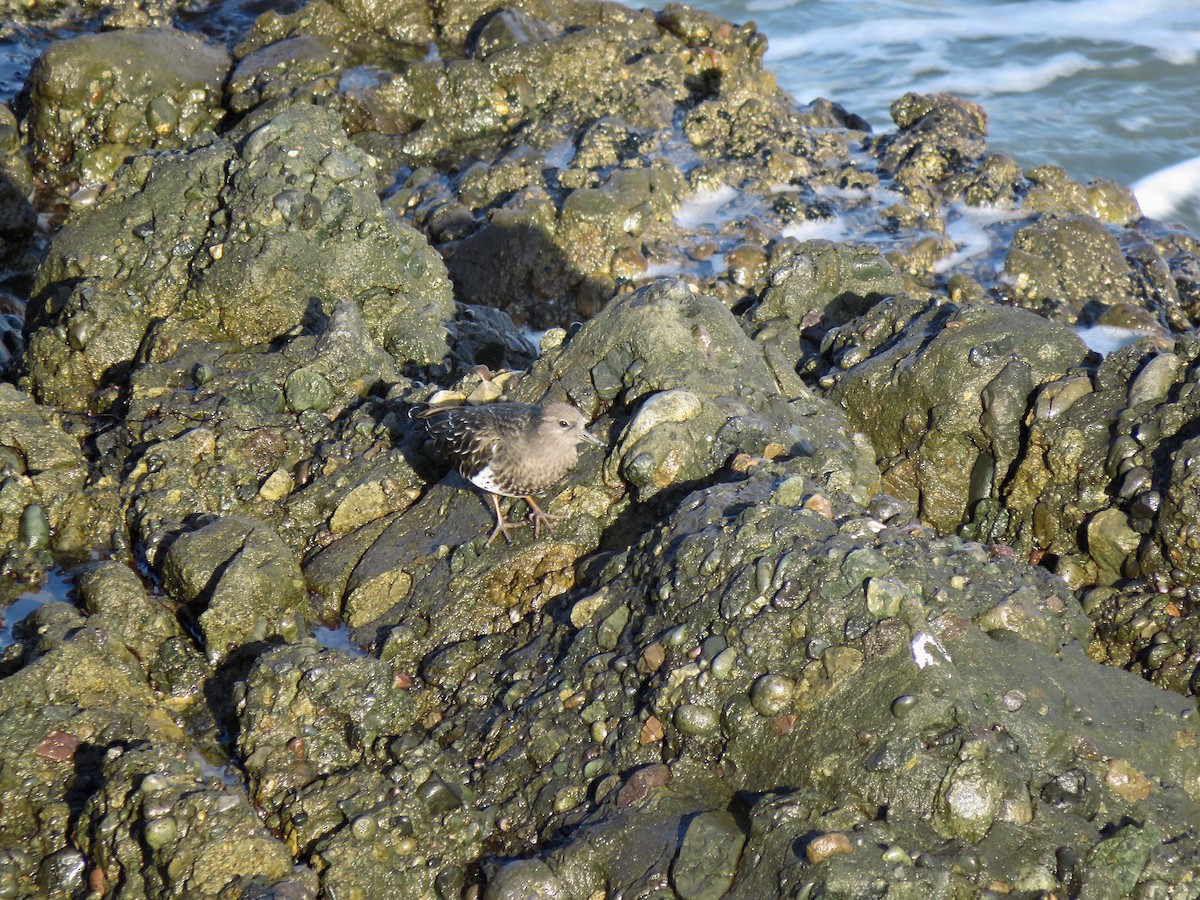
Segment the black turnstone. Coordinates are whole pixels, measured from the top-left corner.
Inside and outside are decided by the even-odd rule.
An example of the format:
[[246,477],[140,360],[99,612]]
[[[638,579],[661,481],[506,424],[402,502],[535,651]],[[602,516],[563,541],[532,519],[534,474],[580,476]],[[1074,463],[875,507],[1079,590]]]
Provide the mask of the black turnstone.
[[498,523],[484,546],[489,546],[500,533],[510,542],[509,530],[521,525],[507,521],[501,510],[500,496],[524,499],[529,504],[537,538],[541,526],[561,516],[544,513],[532,496],[547,490],[567,475],[577,465],[577,444],[584,441],[601,447],[603,443],[585,429],[586,421],[580,410],[570,404],[552,403],[542,407],[509,402],[498,402],[479,406],[431,407],[414,409],[410,414],[423,422],[441,452],[445,454],[464,478],[487,493],[493,506]]

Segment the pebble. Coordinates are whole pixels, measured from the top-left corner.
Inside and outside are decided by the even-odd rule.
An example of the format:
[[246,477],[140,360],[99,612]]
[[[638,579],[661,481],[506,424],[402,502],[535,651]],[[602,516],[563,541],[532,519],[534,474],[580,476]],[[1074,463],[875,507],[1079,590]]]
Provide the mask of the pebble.
[[848,836],[841,832],[828,832],[814,837],[805,848],[805,855],[808,861],[814,865],[836,856],[846,855],[852,852],[853,846]]
[[689,822],[672,868],[672,881],[678,895],[685,900],[720,900],[732,886],[746,839],[745,835],[731,814],[723,811],[709,810],[695,815]]
[[795,689],[795,681],[789,677],[773,674],[764,674],[755,681],[750,690],[750,697],[755,710],[764,716],[776,716],[787,710],[790,705]]
[[660,720],[656,716],[650,715],[642,727],[639,734],[639,743],[642,744],[654,743],[662,740],[665,735],[665,730]]
[[905,694],[899,696],[894,699],[890,707],[893,717],[901,720],[905,718],[915,709],[919,702],[919,697],[909,694]]
[[653,788],[665,785],[669,780],[671,773],[669,767],[660,763],[640,767],[629,777],[617,792],[616,804],[618,809],[626,809],[638,803],[646,797]]
[[717,731],[719,724],[718,714],[710,707],[698,704],[683,704],[676,708],[673,717],[673,723],[682,733],[693,736],[702,736],[709,735]]
[[1144,365],[1138,374],[1134,377],[1129,386],[1127,403],[1131,408],[1140,404],[1160,401],[1166,397],[1182,367],[1182,362],[1178,356],[1172,353],[1163,353],[1157,355]]

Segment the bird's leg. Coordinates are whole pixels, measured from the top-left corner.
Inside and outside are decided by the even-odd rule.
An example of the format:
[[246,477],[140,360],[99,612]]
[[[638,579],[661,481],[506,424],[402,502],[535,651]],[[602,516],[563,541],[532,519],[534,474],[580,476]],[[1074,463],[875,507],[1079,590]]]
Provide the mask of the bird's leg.
[[503,534],[506,542],[511,544],[511,538],[508,532],[513,529],[522,527],[524,523],[516,523],[510,522],[506,519],[501,510],[499,495],[488,492],[488,495],[492,502],[496,517],[497,523],[493,531],[485,543],[485,549],[487,549],[498,535]]
[[544,524],[549,534],[554,534],[549,523],[552,521],[558,521],[567,518],[565,515],[547,513],[541,509],[532,496],[522,497],[530,507],[530,518],[533,519],[535,527],[535,540],[539,535],[540,531],[540,527]]

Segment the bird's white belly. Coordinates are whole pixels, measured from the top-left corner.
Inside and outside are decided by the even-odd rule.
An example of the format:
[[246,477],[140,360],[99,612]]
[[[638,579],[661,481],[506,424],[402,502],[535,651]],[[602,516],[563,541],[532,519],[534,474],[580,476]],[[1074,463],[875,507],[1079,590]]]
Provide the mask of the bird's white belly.
[[505,486],[501,486],[496,479],[491,465],[487,465],[470,477],[470,481],[479,488],[492,493],[510,497],[518,497],[523,495],[513,493]]

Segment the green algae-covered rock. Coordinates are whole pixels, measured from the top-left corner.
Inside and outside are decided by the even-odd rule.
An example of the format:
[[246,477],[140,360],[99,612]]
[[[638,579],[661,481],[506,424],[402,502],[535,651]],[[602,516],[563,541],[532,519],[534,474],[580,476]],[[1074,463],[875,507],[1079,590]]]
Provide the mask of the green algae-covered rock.
[[878,305],[834,335],[828,350],[841,368],[830,394],[846,409],[852,421],[870,437],[882,466],[885,489],[917,502],[922,520],[951,531],[966,520],[974,503],[998,496],[1021,453],[1021,422],[1036,387],[1081,364],[1087,351],[1078,335],[1025,311],[985,303],[957,307],[902,298]]
[[1077,320],[1084,305],[1095,302],[1110,304],[1129,295],[1132,273],[1116,238],[1097,220],[1088,216],[1046,217],[1018,231],[1006,258],[1004,271],[1014,297],[1022,306],[1070,324]]
[[1045,384],[1038,392],[1028,416],[1028,435],[1018,461],[999,497],[1003,504],[981,510],[976,522],[982,533],[1001,538],[1024,552],[1049,552],[1066,561],[1063,571],[1077,587],[1123,578],[1169,577],[1186,586],[1198,570],[1191,537],[1197,510],[1194,495],[1197,446],[1185,429],[1200,411],[1200,394],[1195,387],[1195,364],[1200,348],[1192,339],[1181,339],[1168,350],[1148,339],[1109,354],[1092,374],[1080,374]]
[[307,642],[276,649],[259,657],[248,676],[238,704],[241,749],[253,779],[253,792],[257,803],[275,811],[288,799],[287,792],[331,773],[349,769],[365,761],[376,766],[385,761],[388,742],[407,731],[417,716],[410,696],[395,687],[393,670],[376,658],[350,658]]
[[[903,515],[874,528],[836,497],[834,522],[768,501],[786,465],[739,483],[703,488],[652,538],[604,567],[605,595],[639,606],[603,667],[585,667],[583,677],[569,683],[584,709],[604,708],[606,733],[559,716],[534,683],[521,710],[538,734],[554,728],[559,748],[550,758],[507,759],[488,773],[495,791],[511,790],[512,776],[561,794],[572,777],[555,772],[590,746],[611,747],[619,773],[666,762],[672,790],[698,797],[753,797],[732,897],[769,896],[779,883],[859,893],[881,875],[898,890],[920,890],[935,869],[942,873],[938,897],[998,885],[1057,884],[1056,848],[1065,847],[1079,860],[1100,846],[1105,824],[1132,820],[1167,829],[1141,849],[1155,857],[1156,878],[1186,878],[1200,849],[1183,830],[1196,808],[1196,760],[1178,750],[1199,737],[1194,710],[1140,680],[1088,660],[1081,651],[1089,626],[1063,582],[976,543],[930,537],[903,525]],[[562,883],[636,885],[649,876],[602,839],[604,829],[630,799],[596,774],[600,804],[556,851],[541,856]],[[895,614],[879,620],[866,606],[870,580],[883,576],[909,587]],[[597,627],[558,630],[560,667],[596,654]],[[844,840],[813,841],[799,863],[794,842],[806,833],[850,835]],[[692,709],[718,710],[715,728],[690,728]],[[791,686],[771,706],[762,703],[763,679]],[[666,871],[660,843],[640,857],[651,870]],[[897,864],[920,856],[925,860],[917,870]],[[691,857],[679,847],[674,872]],[[728,667],[716,663],[727,652],[735,658]],[[604,603],[591,620],[604,620]]]
[[[513,400],[540,403],[566,396],[597,422],[598,433],[619,415],[624,424],[610,436],[611,452],[585,451],[578,467],[547,503],[551,513],[565,512],[569,517],[537,542],[519,535],[510,547],[481,548],[489,513],[480,496],[463,490],[457,477],[436,486],[375,535],[354,533],[322,550],[305,564],[310,584],[364,636],[381,620],[404,628],[405,639],[396,636],[393,648],[407,659],[448,638],[501,630],[510,616],[540,607],[575,584],[574,562],[599,544],[605,528],[615,525],[629,531],[641,517],[652,519],[654,507],[630,508],[714,477],[740,455],[748,465],[764,457],[785,454],[806,459],[813,472],[829,471],[839,487],[865,497],[874,490],[876,473],[865,444],[850,434],[839,411],[812,395],[789,367],[743,333],[735,317],[716,299],[695,295],[679,282],[662,281],[609,305],[557,351],[544,356],[513,392]],[[439,617],[430,605],[447,593],[458,598],[458,616]]]
[[[239,743],[250,777],[251,792],[269,822],[294,850],[311,858],[325,890],[363,896],[434,896],[434,885],[463,884],[466,866],[479,856],[481,844],[495,826],[493,813],[473,802],[466,760],[426,739],[417,719],[437,707],[432,696],[415,688],[411,679],[376,658],[356,658],[302,643],[270,651],[258,658],[248,675],[238,701]],[[429,859],[428,847],[438,845],[437,860]]]
[[[762,35],[684,6],[654,14],[586,0],[315,2],[289,14],[265,13],[238,46],[227,106],[242,116],[227,133],[131,160],[54,239],[31,305],[24,382],[39,401],[108,415],[49,417],[22,396],[0,454],[0,517],[37,564],[100,521],[127,522],[146,583],[120,560],[78,572],[79,609],[51,602],[20,626],[0,666],[0,895],[457,897],[776,896],[1188,895],[1200,864],[1193,704],[1141,681],[1196,692],[1196,349],[1190,340],[1149,339],[1100,363],[1067,331],[1009,303],[1084,321],[1186,331],[1200,306],[1200,243],[1139,219],[1130,194],[987,152],[983,110],[951,97],[906,95],[893,108],[899,131],[873,138],[863,120],[823,100],[799,111],[761,68]],[[486,549],[488,501],[444,468],[407,412],[416,401],[497,398],[578,403],[603,441],[542,502],[565,520]],[[105,174],[131,151],[101,138],[98,119],[74,143],[55,131],[45,145]],[[329,624],[340,617],[370,656],[308,641],[306,587]],[[524,323],[555,326],[537,363],[502,312],[452,304],[448,271],[462,300],[495,303]],[[26,431],[68,452],[38,473],[24,463]],[[852,233],[845,242],[803,241],[836,225]],[[1023,562],[1044,558],[1069,584]]]
[[97,388],[124,386],[144,340],[155,335],[153,356],[162,360],[184,342],[221,339],[243,347],[268,341],[330,314],[341,299],[355,302],[372,337],[399,362],[436,363],[446,354],[443,324],[454,312],[443,265],[418,234],[392,220],[378,205],[371,159],[347,141],[332,115],[312,106],[296,106],[275,117],[235,146],[219,141],[194,150],[159,157],[137,156],[119,175],[115,189],[60,230],[38,275],[26,367],[28,382],[40,399],[72,409],[88,408]]
[[[66,603],[50,603],[39,609],[25,623],[24,666],[0,679],[0,842],[13,853],[0,868],[0,884],[26,886],[10,895],[20,897],[46,896],[60,885],[52,880],[57,865],[52,857],[74,847],[72,829],[85,799],[102,784],[101,760],[107,747],[148,741],[181,747],[186,739],[168,707],[151,691],[139,662],[114,632],[84,618]],[[64,876],[63,889],[83,891],[86,873],[83,868],[57,873]]]
[[100,788],[86,802],[77,827],[78,843],[95,869],[90,883],[117,897],[214,898],[238,895],[255,880],[276,881],[292,874],[293,860],[284,845],[267,831],[243,792],[204,772],[196,760],[175,747],[144,743],[138,746],[118,747],[103,757]]
[[88,476],[87,462],[77,439],[66,432],[56,413],[36,404],[32,398],[9,384],[0,384],[0,546],[19,540],[27,544],[21,523],[31,524],[27,517],[35,512],[46,524],[36,542],[40,548],[69,552],[85,551],[95,545],[98,536],[105,537],[102,524],[108,504],[99,492],[85,492]]
[[34,162],[43,176],[60,183],[73,179],[100,183],[110,179],[124,157],[145,148],[163,150],[179,148],[195,136],[213,131],[223,116],[222,87],[231,61],[224,49],[188,33],[169,29],[131,29],[81,35],[49,44],[28,78],[29,108],[24,124],[32,148]]
[[211,661],[217,661],[242,644],[274,638],[295,639],[305,626],[307,603],[298,560],[273,530],[254,521],[229,517],[217,518],[192,531],[179,535],[167,550],[161,566],[167,592],[180,603],[190,607],[202,632],[207,653]]
[[[0,107],[0,240],[0,258],[8,265],[23,269],[27,265],[25,253],[35,228],[37,214],[29,198],[35,188],[31,168],[23,152],[16,119],[8,106]],[[0,351],[0,365],[6,360]]]
[[188,646],[183,630],[171,607],[160,598],[151,596],[134,570],[117,561],[102,561],[89,566],[77,575],[81,606],[90,616],[90,622],[109,631],[115,639],[132,652],[155,687],[168,693],[187,696],[201,687],[194,677],[198,661],[171,674],[191,674],[192,678],[176,679],[162,677],[170,670],[163,665],[162,656],[173,652],[173,648]]
[[239,351],[226,343],[193,341],[177,347],[165,340],[164,360],[145,363],[131,377],[126,425],[105,447],[104,465],[122,473],[121,493],[128,505],[127,518],[140,549],[156,564],[162,544],[187,527],[185,520],[196,514],[242,515],[272,526],[298,555],[307,551],[325,534],[340,533],[406,507],[415,500],[421,480],[404,459],[405,448],[393,445],[395,415],[385,404],[363,404],[364,396],[400,378],[394,359],[373,341],[355,303],[342,301],[314,334],[297,335],[275,347]]
[[765,286],[758,295],[760,300],[746,315],[756,327],[755,340],[776,346],[790,359],[799,360],[801,335],[808,328],[820,333],[864,313],[873,303],[904,290],[903,281],[883,256],[873,247],[811,239],[797,245],[787,242],[775,247],[764,276]]

